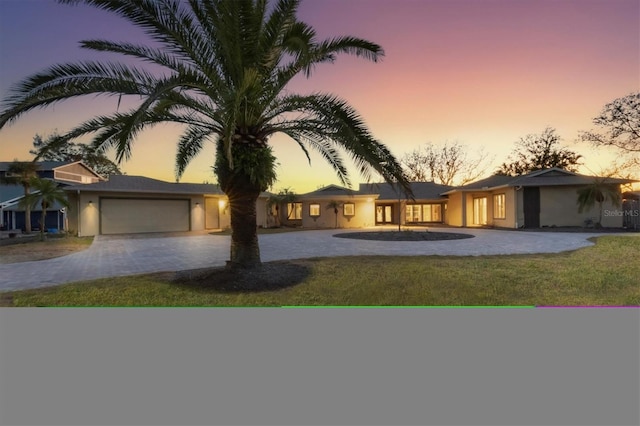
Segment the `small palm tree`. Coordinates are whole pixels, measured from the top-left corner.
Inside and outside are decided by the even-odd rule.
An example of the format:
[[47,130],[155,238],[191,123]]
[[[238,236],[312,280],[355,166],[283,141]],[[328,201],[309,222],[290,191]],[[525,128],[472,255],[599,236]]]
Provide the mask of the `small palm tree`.
[[338,218],[339,208],[343,205],[337,201],[333,200],[327,204],[327,210],[332,209],[333,209],[335,216],[335,226],[334,226],[337,230],[338,226]]
[[[280,206],[287,206],[287,204],[295,202],[297,195],[289,188],[284,188],[277,193],[270,196],[267,201],[267,205],[269,209],[275,208],[276,226],[281,226]],[[291,212],[288,212],[287,219],[290,219]]]
[[58,186],[54,181],[47,179],[43,179],[36,177],[32,177],[30,181],[30,186],[36,191],[31,193],[22,200],[23,205],[36,208],[39,202],[41,206],[40,233],[40,239],[42,242],[45,238],[44,230],[46,225],[46,212],[49,207],[56,203],[68,208],[69,206],[68,200],[66,194],[63,189]]
[[56,104],[60,101],[86,95],[130,96],[138,102],[135,108],[88,120],[57,139],[59,144],[89,134],[94,135],[93,147],[98,150],[115,147],[117,161],[129,158],[133,141],[139,132],[161,123],[177,123],[185,128],[178,142],[175,177],[180,177],[191,160],[212,140],[216,147],[214,170],[221,188],[228,197],[232,230],[229,267],[250,268],[261,264],[256,222],[256,203],[258,196],[275,182],[277,163],[269,142],[271,136],[281,133],[291,138],[310,160],[309,150],[315,150],[332,166],[342,184],[350,187],[350,180],[343,159],[345,153],[350,157],[363,177],[369,181],[379,174],[388,182],[398,182],[409,195],[411,189],[400,164],[386,146],[374,138],[358,113],[346,101],[326,93],[293,94],[288,85],[300,74],[308,78],[317,65],[333,62],[340,53],[376,61],[385,54],[380,45],[356,37],[345,36],[319,40],[314,29],[296,17],[300,0],[213,0],[58,0],[62,3],[90,5],[119,16],[145,32],[155,45],[103,40],[82,41],[81,46],[95,51],[116,53],[156,66],[152,72],[129,62],[83,62],[57,65],[29,77],[14,87],[0,114],[0,128],[32,109]]
[[621,200],[621,196],[617,186],[606,183],[607,178],[595,178],[591,184],[577,191],[578,197],[577,201],[578,207],[578,212],[581,213],[594,207],[595,203],[597,202],[599,206],[599,218],[596,227],[602,227],[603,203],[608,200],[615,206],[620,206]]
[[[2,179],[3,183],[19,185],[23,187],[24,197],[28,197],[31,191],[31,180],[37,175],[37,171],[39,167],[37,163],[33,162],[25,162],[16,160],[10,164],[5,175]],[[32,229],[31,224],[31,207],[28,203],[24,204],[25,216],[25,232],[30,234]]]

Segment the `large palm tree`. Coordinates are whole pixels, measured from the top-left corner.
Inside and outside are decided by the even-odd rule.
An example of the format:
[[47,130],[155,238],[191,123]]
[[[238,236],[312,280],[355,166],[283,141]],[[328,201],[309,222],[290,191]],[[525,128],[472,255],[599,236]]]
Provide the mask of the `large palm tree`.
[[176,178],[181,175],[192,158],[200,152],[207,140],[216,142],[215,174],[222,189],[229,198],[232,232],[230,266],[250,267],[260,264],[256,227],[256,202],[258,195],[275,181],[275,159],[269,144],[269,137],[281,132],[296,142],[309,158],[309,150],[315,150],[331,164],[342,184],[351,185],[343,158],[346,152],[366,180],[378,173],[389,182],[400,182],[409,194],[410,189],[399,163],[386,146],[374,138],[357,112],[342,99],[326,93],[294,94],[286,86],[299,74],[309,76],[316,65],[333,62],[338,54],[344,53],[376,61],[384,54],[381,46],[366,40],[349,36],[318,40],[313,28],[296,18],[299,0],[277,0],[272,4],[259,0],[59,0],[63,3],[85,3],[118,15],[146,32],[153,41],[153,45],[101,40],[82,41],[81,46],[95,51],[114,52],[160,66],[165,72],[152,72],[141,67],[120,63],[83,62],[57,65],[27,78],[14,88],[0,116],[0,128],[32,109],[79,96],[100,94],[122,96],[133,95],[140,100],[138,108],[88,120],[60,137],[60,142],[95,132],[93,144],[96,149],[115,148],[117,162],[130,156],[132,142],[140,131],[159,123],[172,122],[184,125],[184,132],[177,143]]
[[34,191],[24,198],[21,204],[35,209],[39,203],[41,207],[40,232],[40,241],[45,239],[44,231],[46,224],[46,213],[48,208],[56,203],[68,208],[69,205],[65,191],[57,185],[54,181],[47,179],[43,179],[36,177],[32,177],[30,180],[30,187],[34,189]]
[[[26,198],[30,195],[32,179],[37,175],[37,171],[39,167],[38,163],[27,161],[17,161],[17,160],[9,164],[5,175],[2,180],[5,183],[19,185],[23,187],[24,198]],[[24,206],[25,220],[25,232],[30,234],[32,229],[31,224],[31,205],[27,202]]]

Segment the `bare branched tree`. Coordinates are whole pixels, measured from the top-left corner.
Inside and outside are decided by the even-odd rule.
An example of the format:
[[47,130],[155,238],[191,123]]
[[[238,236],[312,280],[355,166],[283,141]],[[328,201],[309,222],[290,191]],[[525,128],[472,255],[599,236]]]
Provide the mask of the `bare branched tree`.
[[487,153],[482,148],[470,156],[468,147],[458,142],[449,143],[448,141],[439,146],[429,142],[405,155],[401,160],[410,180],[418,182],[431,181],[445,185],[463,185],[479,178],[486,172],[491,161]]
[[640,153],[640,91],[615,100],[605,106],[599,115],[593,119],[593,123],[600,128],[600,131],[588,131],[580,133],[582,140],[590,142],[595,146],[610,146],[615,147],[624,152],[636,153]]
[[617,170],[634,170],[629,174],[635,176],[640,168],[640,92],[635,92],[621,98],[616,99],[604,107],[599,116],[594,118],[593,123],[600,129],[581,132],[580,137],[582,141],[588,142],[597,147],[614,147],[621,156],[621,163],[616,164]]

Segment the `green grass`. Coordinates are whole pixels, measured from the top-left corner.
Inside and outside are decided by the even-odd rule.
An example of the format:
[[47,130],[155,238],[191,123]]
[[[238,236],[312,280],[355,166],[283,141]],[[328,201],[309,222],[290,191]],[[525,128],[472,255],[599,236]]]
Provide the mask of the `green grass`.
[[251,293],[228,293],[172,282],[164,273],[87,281],[43,289],[19,291],[0,294],[3,305],[24,306],[326,306],[481,306],[584,305],[640,306],[640,237],[603,236],[598,238],[595,246],[558,254],[464,257],[443,256],[409,257],[346,257],[315,259],[300,261],[310,267],[310,274],[301,284],[276,291]]

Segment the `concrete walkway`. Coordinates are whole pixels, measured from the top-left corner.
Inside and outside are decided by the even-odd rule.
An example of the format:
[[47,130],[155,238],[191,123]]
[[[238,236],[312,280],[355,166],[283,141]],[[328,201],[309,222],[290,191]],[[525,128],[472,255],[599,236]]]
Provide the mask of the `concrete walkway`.
[[[136,238],[112,236],[97,236],[91,246],[85,251],[49,260],[8,264],[0,264],[0,291],[34,288],[90,279],[165,271],[176,271],[224,265],[229,256],[230,237],[222,235],[196,235]],[[603,234],[505,231],[482,229],[441,229],[435,231],[473,234],[475,238],[455,240],[408,242],[390,242],[335,238],[333,234],[354,230],[316,230],[263,235],[259,236],[262,261],[318,257],[362,255],[493,255],[562,252],[592,245],[586,238]]]

